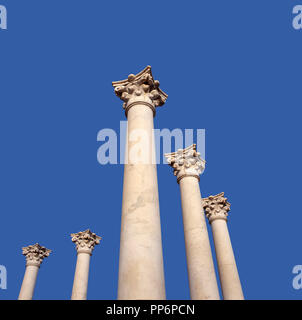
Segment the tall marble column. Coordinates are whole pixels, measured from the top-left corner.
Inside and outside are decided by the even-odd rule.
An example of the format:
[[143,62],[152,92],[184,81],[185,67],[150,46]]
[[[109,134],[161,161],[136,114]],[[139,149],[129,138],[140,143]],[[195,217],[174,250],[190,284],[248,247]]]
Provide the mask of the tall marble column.
[[159,89],[159,81],[153,79],[150,65],[136,75],[130,74],[127,80],[112,82],[116,95],[124,102],[123,106],[128,122],[128,129],[126,145],[126,156],[124,170],[124,176],[120,246],[118,292],[118,299],[165,299],[165,288],[159,206],[157,176],[155,160],[153,121],[157,107],[165,103],[167,95]]
[[77,260],[74,278],[71,300],[86,300],[87,298],[88,279],[89,275],[90,258],[94,249],[94,246],[100,243],[101,238],[94,233],[92,233],[89,229],[82,232],[74,233],[76,234],[71,234],[72,240],[76,245],[77,255]]
[[35,245],[31,245],[27,247],[22,248],[22,253],[26,258],[26,268],[24,277],[19,295],[18,300],[32,300],[33,295],[37,277],[40,266],[44,258],[49,256],[51,250],[48,249],[36,243]]
[[211,224],[215,247],[216,255],[218,266],[221,285],[223,296],[225,300],[240,300],[244,299],[235,259],[229,234],[227,224],[228,211],[230,210],[230,205],[222,192],[220,194],[203,199],[203,205],[205,212],[210,224]]
[[204,215],[199,214],[202,210],[200,189],[199,186],[199,175],[204,171],[205,165],[205,161],[201,159],[200,154],[196,150],[196,145],[195,144],[185,149],[179,149],[177,152],[165,154],[167,161],[174,170],[174,173],[180,186],[181,200],[182,209],[187,262],[191,299],[194,300],[218,300],[220,299],[210,245],[206,223]]

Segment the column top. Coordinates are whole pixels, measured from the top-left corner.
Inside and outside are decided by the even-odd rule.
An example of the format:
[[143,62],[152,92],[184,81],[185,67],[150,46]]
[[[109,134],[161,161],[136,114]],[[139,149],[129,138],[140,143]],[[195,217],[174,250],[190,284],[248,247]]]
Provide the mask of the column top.
[[206,216],[208,219],[210,223],[215,220],[218,219],[222,219],[227,221],[228,213],[230,210],[230,204],[224,196],[224,192],[222,192],[214,196],[210,196],[207,198],[202,199],[203,208],[204,208]]
[[22,253],[26,258],[26,266],[27,266],[31,265],[40,267],[41,263],[42,263],[44,258],[48,257],[51,252],[51,250],[47,249],[47,248],[36,243],[37,244],[27,246],[22,248]]
[[174,174],[177,178],[178,184],[180,180],[185,177],[190,176],[196,177],[199,181],[199,175],[202,174],[205,168],[205,160],[202,159],[199,152],[196,151],[196,143],[184,149],[179,149],[175,152],[171,153],[166,153],[165,156],[168,163],[174,170]]
[[133,74],[128,75],[128,79],[117,81],[112,82],[114,89],[116,95],[124,102],[123,107],[125,109],[126,117],[128,111],[132,106],[137,105],[145,105],[151,108],[155,116],[155,108],[164,104],[168,96],[159,87],[160,84],[158,80],[154,80],[151,70],[151,66],[147,66],[145,69],[135,75]]
[[91,254],[94,249],[94,246],[99,244],[102,238],[94,233],[87,229],[87,230],[80,232],[71,234],[72,240],[76,245],[76,249],[78,253],[87,253]]

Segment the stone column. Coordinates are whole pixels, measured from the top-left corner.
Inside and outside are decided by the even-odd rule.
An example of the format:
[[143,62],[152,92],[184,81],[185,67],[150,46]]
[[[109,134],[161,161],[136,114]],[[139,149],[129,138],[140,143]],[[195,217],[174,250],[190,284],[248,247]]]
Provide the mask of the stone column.
[[216,255],[218,266],[221,285],[224,300],[240,300],[244,299],[235,259],[229,234],[227,226],[227,220],[228,212],[230,209],[230,204],[224,196],[224,192],[220,194],[203,199],[203,205],[205,212],[210,224],[211,224],[215,247]]
[[90,258],[95,245],[99,245],[101,238],[94,233],[92,233],[89,229],[82,232],[74,233],[76,234],[71,234],[72,240],[76,245],[77,255],[77,260],[74,279],[71,300],[87,300],[87,293],[89,272]]
[[49,256],[51,250],[48,249],[36,243],[35,245],[31,245],[27,247],[22,248],[22,253],[26,258],[26,268],[24,277],[19,295],[18,300],[32,300],[33,295],[37,277],[38,271],[42,262],[44,258]]
[[194,300],[218,300],[220,299],[210,245],[206,223],[204,215],[199,215],[202,210],[200,189],[199,186],[199,175],[204,171],[205,165],[205,161],[200,157],[200,153],[196,152],[196,145],[195,144],[185,149],[179,149],[177,152],[165,154],[168,163],[173,167],[175,175],[180,186],[181,199],[183,218],[184,231],[188,271],[191,299]]
[[127,80],[112,82],[116,95],[124,102],[123,106],[128,122],[128,129],[126,145],[126,156],[124,170],[124,177],[122,211],[121,231],[119,265],[118,299],[159,299],[165,299],[165,290],[161,233],[156,164],[155,159],[153,121],[156,107],[163,105],[167,97],[165,93],[159,89],[159,82],[153,79],[150,65],[136,75],[130,74]]

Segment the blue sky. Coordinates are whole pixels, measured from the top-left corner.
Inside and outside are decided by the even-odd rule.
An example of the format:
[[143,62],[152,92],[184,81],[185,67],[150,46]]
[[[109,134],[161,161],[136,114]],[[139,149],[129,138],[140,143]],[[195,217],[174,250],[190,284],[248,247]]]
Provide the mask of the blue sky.
[[[154,77],[160,80],[162,88],[169,96],[165,106],[159,109],[155,118],[155,128],[206,129],[206,169],[200,180],[201,195],[206,196],[224,191],[231,204],[229,229],[245,296],[249,299],[302,299],[302,292],[292,288],[293,266],[302,264],[301,235],[302,216],[299,201],[301,197],[301,116],[302,32],[292,28],[292,8],[301,1],[244,1],[240,0],[192,1],[117,1],[39,0],[15,1],[0,0],[0,4],[6,5],[8,13],[8,30],[0,30],[0,132],[1,146],[0,169],[0,209],[1,217],[0,248],[0,265],[6,266],[8,274],[8,290],[0,290],[0,299],[17,299],[25,268],[25,259],[21,253],[21,247],[38,242],[54,251],[40,268],[34,299],[70,299],[77,251],[68,234],[89,228],[103,238],[101,245],[95,248],[92,259],[88,295],[88,299],[116,299],[123,169],[122,165],[101,166],[95,157],[100,143],[96,141],[97,132],[105,127],[119,131],[120,121],[125,119],[121,101],[114,94],[111,81],[125,79],[129,73],[136,73],[151,64]],[[167,299],[189,299],[179,188],[169,166],[161,164],[158,168],[158,177]]]

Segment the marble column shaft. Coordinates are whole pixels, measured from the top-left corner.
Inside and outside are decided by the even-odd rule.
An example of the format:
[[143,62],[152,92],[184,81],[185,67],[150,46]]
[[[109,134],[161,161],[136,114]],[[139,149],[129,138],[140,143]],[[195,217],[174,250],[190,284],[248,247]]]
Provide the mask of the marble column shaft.
[[47,249],[39,244],[34,244],[36,245],[31,245],[27,247],[22,248],[23,253],[26,257],[26,268],[22,284],[19,295],[18,300],[32,300],[36,283],[38,272],[41,264],[44,258],[49,256],[51,250]]
[[203,199],[203,206],[210,224],[211,224],[215,247],[217,261],[222,292],[224,300],[240,300],[244,299],[243,293],[237,268],[232,246],[227,225],[227,220],[228,212],[230,209],[230,205],[224,197],[224,193],[220,193],[220,194]]
[[174,168],[174,173],[180,186],[181,200],[187,261],[187,265],[189,280],[191,300],[220,300],[219,293],[208,233],[204,215],[199,214],[202,210],[201,197],[199,185],[199,175],[204,171],[204,161],[200,158],[200,154],[196,150],[196,145],[193,145],[183,150],[181,149],[176,152],[165,155],[169,164]]
[[123,300],[136,299],[160,300],[165,299],[165,287],[163,263],[160,217],[158,191],[153,132],[153,119],[156,107],[164,104],[167,97],[159,88],[159,82],[153,79],[151,68],[147,67],[137,75],[129,75],[127,80],[113,82],[115,92],[124,102],[124,107],[128,121],[128,129],[126,145],[126,156],[124,170],[121,231],[119,265],[118,298]]
[[88,228],[88,230],[74,234],[71,234],[72,240],[76,245],[77,253],[77,260],[72,291],[71,300],[86,300],[87,298],[88,280],[89,276],[90,258],[95,245],[100,243],[101,238],[94,233],[92,233]]

